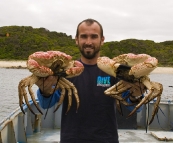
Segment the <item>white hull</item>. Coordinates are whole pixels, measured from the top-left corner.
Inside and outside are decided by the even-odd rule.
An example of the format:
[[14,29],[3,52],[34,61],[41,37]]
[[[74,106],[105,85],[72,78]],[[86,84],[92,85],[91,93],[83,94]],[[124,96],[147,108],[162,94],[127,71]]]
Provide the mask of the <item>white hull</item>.
[[[21,111],[19,107],[13,112],[5,119],[0,123],[0,143],[31,143],[38,142],[42,143],[46,142],[49,143],[54,142],[58,143],[60,139],[61,107],[54,113],[53,112],[56,106],[53,107],[48,110],[48,113],[45,120],[44,118],[46,111],[47,110],[43,110],[41,107],[39,108],[43,111],[43,115],[40,114],[35,107],[32,102],[30,102],[32,108],[37,115],[36,118],[28,109],[26,105],[24,108],[25,112],[25,116]],[[135,142],[133,141],[142,142],[159,142],[159,138],[161,140],[166,140],[172,142],[173,142],[173,113],[173,102],[163,101],[159,105],[162,110],[164,114],[160,111],[158,113],[158,120],[156,116],[155,118],[151,125],[148,126],[148,131],[146,134],[145,127],[148,113],[147,112],[146,108],[144,107],[143,111],[137,114],[137,123],[138,129],[136,130],[125,130],[119,129],[119,137],[120,142]],[[154,105],[152,102],[149,105],[150,114],[149,112],[149,118],[151,117],[151,113]],[[135,135],[135,138],[131,137]],[[156,136],[158,137],[154,137],[154,135]],[[164,137],[161,136],[164,135]],[[159,123],[158,121],[159,118]],[[150,135],[152,134],[153,136]]]

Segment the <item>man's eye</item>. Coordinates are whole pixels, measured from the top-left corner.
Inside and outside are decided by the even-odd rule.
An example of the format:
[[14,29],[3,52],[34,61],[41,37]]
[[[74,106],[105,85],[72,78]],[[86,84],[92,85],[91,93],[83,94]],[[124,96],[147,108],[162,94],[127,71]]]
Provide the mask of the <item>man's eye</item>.
[[98,35],[92,35],[92,39],[94,39],[98,38]]
[[86,35],[82,35],[79,37],[83,38],[87,38],[87,36]]

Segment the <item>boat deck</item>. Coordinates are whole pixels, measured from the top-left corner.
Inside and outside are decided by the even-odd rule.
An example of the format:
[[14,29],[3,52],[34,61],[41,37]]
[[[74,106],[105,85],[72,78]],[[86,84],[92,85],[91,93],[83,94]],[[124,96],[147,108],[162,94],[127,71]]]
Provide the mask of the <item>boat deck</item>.
[[[120,143],[127,142],[139,142],[137,143],[144,142],[150,142],[154,143],[161,142],[173,142],[173,140],[168,137],[173,137],[173,132],[168,131],[170,132],[163,131],[165,132],[159,131],[148,131],[147,134],[145,130],[128,130],[120,129],[118,130],[119,134],[119,139]],[[42,129],[42,131],[33,135],[32,136],[27,138],[28,142],[29,143],[60,143],[60,130],[58,129]],[[163,137],[160,137],[160,139],[158,139],[151,134],[157,134],[157,132],[160,132],[160,134],[165,135],[167,136]]]
[[[25,115],[21,112],[20,108],[18,108],[13,112],[5,119],[1,122],[0,123],[0,143],[20,143],[60,143],[60,128],[59,130],[61,123],[61,112],[60,108],[57,112],[53,112],[56,106],[51,108],[50,108],[46,119],[39,113],[38,112],[35,116],[30,112],[28,108],[24,108],[25,110]],[[137,122],[137,130],[136,128],[128,129],[120,129],[118,130],[120,143],[131,142],[129,143],[136,142],[138,143],[143,142],[150,142],[154,143],[161,142],[169,142],[173,143],[173,128],[172,124],[173,118],[173,114],[171,114],[173,110],[172,102],[170,107],[170,104],[163,104],[164,117],[163,118],[163,113],[158,112],[158,118],[160,118],[159,123],[157,118],[154,119],[152,124],[148,126],[148,129],[147,134],[145,129],[146,121],[146,113],[144,109],[142,112],[138,113],[137,118],[135,121]],[[30,104],[35,113],[37,110],[33,104]],[[46,110],[42,109],[43,113],[44,116],[46,111]],[[154,106],[152,104],[152,108],[149,106],[151,110],[152,110]],[[131,122],[127,122],[130,123],[131,125]],[[128,124],[127,127],[129,127]]]

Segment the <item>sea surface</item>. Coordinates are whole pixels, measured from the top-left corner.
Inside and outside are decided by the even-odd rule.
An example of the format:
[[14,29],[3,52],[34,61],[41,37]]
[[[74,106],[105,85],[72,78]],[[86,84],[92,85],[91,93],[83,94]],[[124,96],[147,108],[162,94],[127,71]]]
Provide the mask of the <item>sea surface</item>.
[[[18,88],[18,84],[20,81],[22,79],[32,74],[26,69],[12,69],[0,68],[0,108],[0,122],[7,116],[15,109],[19,107]],[[151,73],[150,75],[150,79],[153,81],[159,82],[163,84],[163,88],[164,88],[162,95],[162,99],[171,100],[173,100],[173,87],[169,87],[169,86],[173,86],[173,74],[157,74]],[[34,84],[32,89],[36,92],[37,88],[36,84],[35,86]],[[28,98],[30,99],[29,95]]]

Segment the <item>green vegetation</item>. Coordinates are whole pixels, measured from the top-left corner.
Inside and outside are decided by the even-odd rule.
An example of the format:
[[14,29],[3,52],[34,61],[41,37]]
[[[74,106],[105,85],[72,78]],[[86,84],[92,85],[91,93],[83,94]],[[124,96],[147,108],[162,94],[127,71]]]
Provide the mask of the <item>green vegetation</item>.
[[[0,59],[7,60],[27,60],[28,56],[34,52],[39,51],[58,50],[66,53],[71,55],[74,59],[78,59],[80,56],[80,54],[74,40],[71,35],[69,36],[64,33],[59,33],[54,31],[52,32],[44,28],[33,28],[30,26],[3,26],[5,27],[0,27]],[[162,66],[172,66],[173,64],[173,41],[168,41],[157,43],[153,42],[155,41],[148,40],[126,39],[127,40],[106,42],[102,47],[101,52],[101,56],[107,56],[111,58],[125,53],[134,53],[136,54],[145,53],[155,57],[159,60],[159,65]]]

